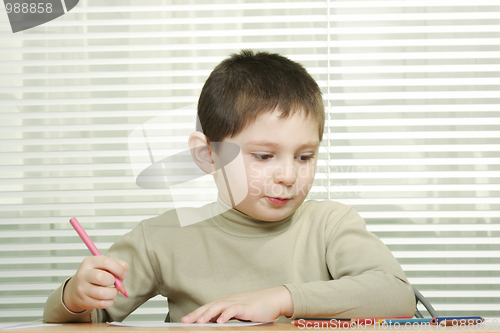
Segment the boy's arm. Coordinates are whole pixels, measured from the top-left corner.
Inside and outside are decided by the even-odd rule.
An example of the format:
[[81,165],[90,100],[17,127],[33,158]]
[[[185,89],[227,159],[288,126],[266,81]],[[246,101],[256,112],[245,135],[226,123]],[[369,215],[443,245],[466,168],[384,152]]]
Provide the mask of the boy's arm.
[[[65,305],[63,301],[63,290],[67,283],[71,278],[67,278],[63,283],[63,284],[53,291],[48,298],[45,304],[44,312],[43,317],[45,322],[49,323],[62,322],[91,322],[91,311],[85,311],[77,313],[70,311]],[[101,311],[97,309],[93,311]]]
[[[300,317],[352,318],[367,317],[412,317],[415,310],[415,300],[412,289],[399,264],[385,245],[374,235],[366,230],[365,221],[351,208],[340,220],[336,215],[331,216],[325,232],[318,230],[325,239],[326,247],[326,261],[333,280],[286,284],[284,286],[236,294],[205,304],[181,319],[184,323],[213,321],[224,322],[232,318],[262,322],[273,320],[282,314],[292,319]],[[317,265],[321,265],[319,258]]]
[[286,284],[292,295],[294,310],[291,318],[302,317],[332,317],[349,318],[390,316],[391,317],[412,317],[415,310],[415,298],[411,287],[401,267],[388,248],[373,234],[367,231],[364,221],[352,207],[341,219],[327,225],[326,232],[326,258],[328,267],[333,280],[294,284]]
[[106,254],[107,256],[125,261],[129,264],[129,269],[127,273],[127,277],[122,281],[129,296],[128,299],[120,293],[114,300],[114,305],[106,309],[98,309],[88,310],[78,313],[72,312],[64,305],[63,298],[63,288],[69,280],[67,280],[49,296],[45,305],[44,312],[44,322],[94,322],[121,321],[142,304],[159,293],[159,285],[157,277],[158,265],[154,261],[144,236],[146,227],[143,222],[130,232],[118,239],[110,248]]
[[273,321],[281,315],[286,315],[291,316],[293,311],[292,301],[290,292],[283,286],[278,287],[263,289],[235,294],[206,304],[198,308],[194,311],[181,318],[182,323],[191,323],[196,322],[201,323],[205,323],[209,321],[220,323],[224,323],[233,318],[249,321],[260,322],[264,322]]

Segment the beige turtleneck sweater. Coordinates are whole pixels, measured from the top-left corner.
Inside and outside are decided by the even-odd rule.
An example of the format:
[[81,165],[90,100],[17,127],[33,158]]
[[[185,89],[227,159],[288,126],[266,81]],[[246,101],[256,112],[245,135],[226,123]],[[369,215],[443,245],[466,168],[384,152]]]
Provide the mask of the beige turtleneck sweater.
[[[179,322],[182,317],[204,304],[233,294],[284,285],[291,292],[294,311],[292,318],[301,317],[356,317],[413,316],[415,308],[415,299],[411,288],[400,266],[386,246],[374,235],[366,230],[364,221],[353,208],[336,202],[328,201],[305,201],[294,214],[281,221],[269,222],[257,220],[234,209],[225,211],[228,207],[220,201],[197,208],[188,208],[191,214],[196,214],[202,222],[181,228],[174,209],[159,216],[143,221],[135,228],[112,245],[106,255],[129,262],[129,269],[124,284],[129,296],[118,295],[113,306],[104,310],[96,309],[79,313],[70,312],[62,303],[62,290],[67,280],[49,296],[45,306],[44,317],[46,322],[88,322],[121,321],[148,299],[160,294],[168,298],[171,321]],[[278,321],[289,321],[285,316]]]

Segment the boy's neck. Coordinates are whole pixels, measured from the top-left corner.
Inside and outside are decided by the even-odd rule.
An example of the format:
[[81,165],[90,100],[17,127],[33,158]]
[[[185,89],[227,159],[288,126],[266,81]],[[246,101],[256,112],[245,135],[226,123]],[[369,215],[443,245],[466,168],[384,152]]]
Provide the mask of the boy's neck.
[[216,203],[213,204],[212,211],[213,220],[215,224],[224,230],[233,234],[258,237],[264,235],[268,236],[275,233],[280,233],[286,230],[291,224],[294,214],[289,216],[284,219],[277,221],[264,221],[250,216],[234,208],[232,208],[219,197]]

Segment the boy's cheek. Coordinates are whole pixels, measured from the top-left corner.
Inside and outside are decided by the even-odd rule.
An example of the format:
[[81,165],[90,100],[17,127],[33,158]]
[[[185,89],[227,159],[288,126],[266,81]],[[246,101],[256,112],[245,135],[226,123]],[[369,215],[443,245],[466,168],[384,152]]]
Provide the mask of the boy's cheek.
[[310,179],[310,176],[313,171],[310,166],[300,166],[297,170],[297,178],[300,180],[306,180]]
[[250,165],[246,167],[246,174],[247,182],[255,184],[260,183],[261,185],[264,184],[266,179],[270,179],[272,176],[272,171],[270,166],[264,166],[261,164],[255,162],[250,164]]
[[239,154],[231,161],[217,170],[216,179],[217,186],[219,191],[219,195],[223,198],[226,203],[231,203],[231,205],[237,205],[243,201],[247,196],[249,191],[247,179],[247,173],[248,171],[241,153],[240,151]]
[[275,174],[275,170],[273,167],[270,163],[266,163],[264,166],[263,163],[256,162],[252,162],[246,168],[247,172],[247,176],[248,182],[254,181],[258,181],[263,182],[267,179],[267,180],[273,178],[274,172]]
[[262,184],[261,184],[260,180],[254,179],[249,182],[249,195],[252,196],[259,196],[263,194]]
[[246,156],[245,161],[246,169],[248,174],[257,175],[258,175],[259,178],[262,173],[261,168],[261,165],[258,163],[252,160],[251,158],[247,157]]

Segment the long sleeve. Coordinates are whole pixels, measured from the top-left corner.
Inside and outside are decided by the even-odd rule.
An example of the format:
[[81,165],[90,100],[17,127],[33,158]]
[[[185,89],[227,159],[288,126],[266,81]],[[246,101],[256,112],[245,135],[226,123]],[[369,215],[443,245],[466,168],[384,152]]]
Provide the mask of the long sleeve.
[[412,289],[399,264],[390,251],[375,235],[366,230],[366,226],[364,221],[355,210],[351,208],[341,217],[330,216],[325,229],[326,261],[332,280],[328,281],[318,281],[285,285],[291,292],[294,304],[294,311],[292,319],[298,317],[342,317],[347,318],[366,317],[401,316],[413,316],[415,309],[415,300]]
[[284,285],[291,291],[294,308],[293,317],[355,317],[412,316],[415,308],[415,301],[412,290],[399,264],[384,244],[374,235],[367,231],[364,220],[351,207],[330,201],[311,201],[303,204],[296,213],[284,220],[271,223],[254,219],[233,209],[205,218],[207,211],[217,211],[219,203],[215,203],[190,211],[204,221],[191,226],[180,227],[175,211],[168,211],[161,215],[143,222],[130,233],[121,237],[110,249],[106,255],[128,262],[130,269],[123,283],[130,297],[118,295],[113,306],[104,310],[94,310],[87,313],[74,314],[65,309],[60,288],[52,294],[46,304],[45,319],[52,322],[84,322],[121,321],[145,301],[159,293],[168,298],[169,313],[173,322],[179,322],[182,317],[202,305],[232,294]]
[[62,297],[63,297],[63,290],[70,278],[69,278],[64,281],[62,285],[60,286],[50,294],[45,304],[43,317],[45,322],[49,323],[80,322],[91,322],[91,311],[85,311],[77,313],[71,311],[64,305]]
[[111,307],[106,309],[96,309],[79,313],[75,313],[67,309],[62,300],[63,288],[69,279],[65,281],[62,285],[51,294],[47,300],[44,310],[44,318],[45,322],[92,322],[121,321],[142,304],[150,298],[158,294],[160,289],[157,276],[159,271],[158,264],[155,257],[151,254],[144,236],[145,232],[145,228],[143,222],[130,232],[123,236],[112,245],[106,255],[110,257],[123,260],[129,264],[129,269],[126,278],[122,281],[129,296],[128,298],[119,293]]

